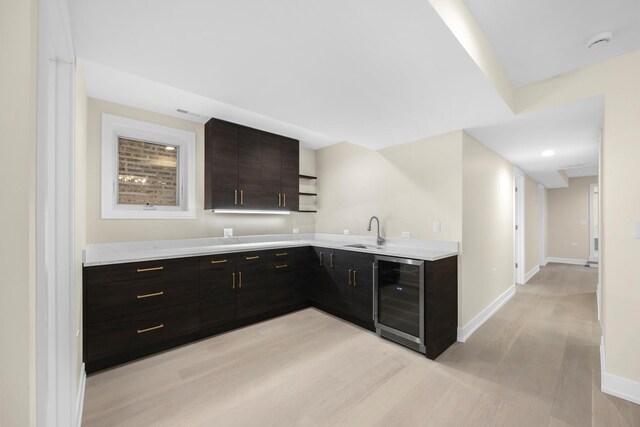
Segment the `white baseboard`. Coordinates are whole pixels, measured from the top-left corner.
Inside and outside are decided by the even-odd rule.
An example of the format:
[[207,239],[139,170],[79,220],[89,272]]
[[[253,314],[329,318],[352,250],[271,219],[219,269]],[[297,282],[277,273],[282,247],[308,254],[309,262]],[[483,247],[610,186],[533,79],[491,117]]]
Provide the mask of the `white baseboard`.
[[495,300],[490,304],[463,327],[458,327],[457,336],[457,340],[461,342],[465,342],[479,327],[492,317],[495,312],[496,312],[515,295],[515,284],[509,288]]
[[576,265],[580,265],[585,266],[587,263],[587,259],[576,259],[568,258],[549,257],[546,262],[555,263],[569,264]]
[[83,362],[81,370],[81,376],[79,386],[76,408],[76,414],[77,426],[80,427],[82,422],[83,409],[84,403],[85,392],[86,382],[86,376],[85,365]]
[[525,284],[536,274],[540,271],[540,266],[535,266],[535,267],[525,274],[524,281]]
[[601,337],[600,351],[601,363],[601,392],[638,404],[640,404],[640,382],[629,379],[605,372],[605,358],[604,341]]
[[548,257],[544,259],[542,264],[541,265],[541,266],[545,266],[550,262]]

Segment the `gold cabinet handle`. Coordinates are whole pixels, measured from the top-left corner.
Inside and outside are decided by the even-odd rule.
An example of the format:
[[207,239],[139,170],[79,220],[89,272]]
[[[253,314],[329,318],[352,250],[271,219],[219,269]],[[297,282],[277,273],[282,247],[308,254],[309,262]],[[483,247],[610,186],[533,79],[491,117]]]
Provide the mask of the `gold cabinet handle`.
[[164,295],[164,292],[163,291],[159,292],[153,293],[141,295],[137,295],[137,299],[142,299],[152,297],[160,296]]
[[225,260],[212,260],[211,263],[213,264],[217,264],[226,263],[227,261],[227,259],[223,259]]
[[286,193],[284,193],[283,196],[283,206],[286,207]]
[[284,253],[276,253],[276,255],[277,257],[282,256],[286,256],[289,254],[286,252],[282,252]]
[[286,264],[282,264],[284,265],[278,265],[277,264],[276,269],[286,268],[289,266]]
[[237,205],[238,203],[238,191],[236,188],[234,191],[234,205]]
[[232,289],[235,289],[236,285],[236,277],[235,272],[232,272]]
[[243,190],[240,190],[240,205],[243,205],[244,204],[243,199]]
[[349,269],[348,274],[348,284],[351,285],[352,285],[352,271],[353,270]]
[[245,257],[246,260],[251,260],[258,259],[261,257],[257,256],[252,256],[250,257]]
[[156,326],[144,329],[138,329],[137,332],[139,334],[149,332],[155,330],[160,329],[164,327],[164,324],[161,324]]
[[238,288],[241,288],[242,286],[242,272],[237,273],[239,274],[239,281]]
[[356,287],[356,274],[357,270],[354,269],[353,272],[353,287]]
[[323,254],[321,251],[319,254],[319,265],[322,266],[323,266]]
[[158,267],[146,268],[137,269],[138,274],[139,273],[143,272],[156,271],[160,271],[164,269],[164,267],[162,266]]
[[280,193],[278,193],[278,204],[279,208],[281,206],[281,202],[282,194]]
[[333,270],[334,266],[334,254],[332,254],[334,253],[330,254],[330,266]]

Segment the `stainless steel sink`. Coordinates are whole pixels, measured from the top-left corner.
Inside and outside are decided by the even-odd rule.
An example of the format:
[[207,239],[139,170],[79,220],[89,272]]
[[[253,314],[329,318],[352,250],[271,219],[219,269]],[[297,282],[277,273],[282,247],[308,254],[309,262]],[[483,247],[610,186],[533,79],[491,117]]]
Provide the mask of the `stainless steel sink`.
[[344,245],[344,247],[354,248],[363,249],[384,249],[384,247],[382,246],[373,245],[357,244],[351,244],[347,245]]

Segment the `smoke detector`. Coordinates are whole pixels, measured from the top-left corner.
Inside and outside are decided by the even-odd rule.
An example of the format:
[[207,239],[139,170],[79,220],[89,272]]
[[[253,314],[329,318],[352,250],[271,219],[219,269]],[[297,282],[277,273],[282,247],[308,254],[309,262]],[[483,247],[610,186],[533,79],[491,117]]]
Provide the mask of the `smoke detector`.
[[601,32],[594,35],[589,38],[586,44],[586,48],[591,48],[603,46],[607,44],[611,41],[613,37],[613,33],[609,31]]

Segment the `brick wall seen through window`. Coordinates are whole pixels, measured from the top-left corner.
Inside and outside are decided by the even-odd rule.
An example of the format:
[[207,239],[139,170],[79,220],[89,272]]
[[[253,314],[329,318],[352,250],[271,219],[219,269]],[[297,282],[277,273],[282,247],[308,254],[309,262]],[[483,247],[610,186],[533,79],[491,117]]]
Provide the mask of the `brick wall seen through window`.
[[179,147],[153,143],[118,137],[118,204],[166,206],[179,206],[177,182],[179,174],[178,169]]

